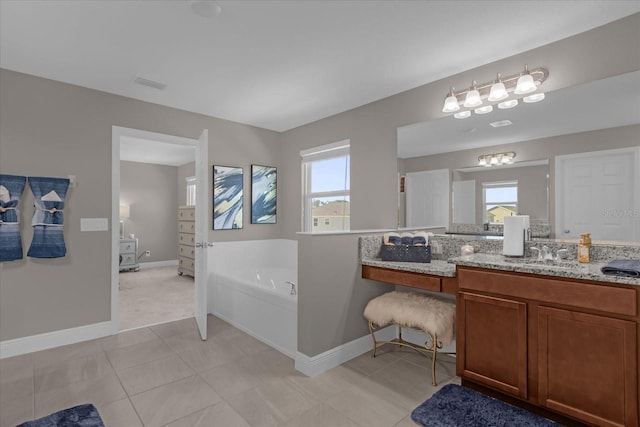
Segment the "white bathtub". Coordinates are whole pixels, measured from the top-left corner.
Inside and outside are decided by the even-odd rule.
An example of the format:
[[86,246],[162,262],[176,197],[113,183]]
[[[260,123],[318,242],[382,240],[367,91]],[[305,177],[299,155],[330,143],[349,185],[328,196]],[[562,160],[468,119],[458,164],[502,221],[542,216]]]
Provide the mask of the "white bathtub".
[[291,286],[287,281],[295,283],[297,292],[297,242],[293,240],[273,239],[267,240],[216,243],[208,251],[208,312],[228,322],[290,357],[294,358],[297,350],[297,295],[291,295]]

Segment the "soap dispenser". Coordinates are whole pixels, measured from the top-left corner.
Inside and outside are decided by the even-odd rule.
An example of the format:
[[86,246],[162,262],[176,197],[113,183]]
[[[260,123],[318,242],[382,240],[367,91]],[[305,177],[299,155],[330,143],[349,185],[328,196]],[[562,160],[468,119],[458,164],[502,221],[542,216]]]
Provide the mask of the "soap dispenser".
[[581,234],[581,238],[578,245],[578,261],[581,263],[589,263],[590,259],[590,250],[591,240],[590,233]]

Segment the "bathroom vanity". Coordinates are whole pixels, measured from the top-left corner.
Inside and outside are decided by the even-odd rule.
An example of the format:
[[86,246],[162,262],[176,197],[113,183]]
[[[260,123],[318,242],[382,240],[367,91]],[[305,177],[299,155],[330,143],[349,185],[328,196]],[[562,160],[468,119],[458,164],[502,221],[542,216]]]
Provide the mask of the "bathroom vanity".
[[[603,261],[583,265],[569,262],[545,263],[529,258],[508,258],[489,250],[469,256],[452,256],[447,260],[453,268],[453,275],[436,260],[436,264],[386,263],[365,256],[361,258],[363,278],[457,295],[456,336],[456,370],[464,385],[490,392],[498,397],[547,414],[552,413],[595,426],[639,426],[639,404],[640,388],[638,368],[640,364],[638,346],[640,339],[640,279],[603,275],[600,271]],[[640,248],[633,248],[623,254],[638,257]],[[615,257],[615,249],[600,248]],[[364,256],[372,253],[360,248]]]

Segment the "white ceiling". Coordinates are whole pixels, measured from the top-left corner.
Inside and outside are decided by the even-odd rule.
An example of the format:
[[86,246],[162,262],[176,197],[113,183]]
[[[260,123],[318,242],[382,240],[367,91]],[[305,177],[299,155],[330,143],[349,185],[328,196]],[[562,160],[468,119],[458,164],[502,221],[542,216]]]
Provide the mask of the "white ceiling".
[[[218,1],[219,16],[209,14],[211,3],[180,0],[150,1],[43,1],[1,0],[0,5],[0,67],[277,131],[284,131],[491,62],[573,35],[640,11],[640,1]],[[168,85],[161,91],[133,83],[137,76]],[[212,17],[194,13],[194,3]]]
[[[535,104],[526,104],[520,101],[519,105],[509,110],[494,109],[491,113],[484,115],[473,115],[466,119],[456,119],[452,116],[405,126],[398,129],[398,158],[408,158],[468,149],[499,145],[548,137],[636,124],[640,124],[640,70],[625,74],[545,93],[545,99]],[[513,124],[509,126],[494,128],[488,123],[509,119]],[[538,91],[544,91],[541,85]]]

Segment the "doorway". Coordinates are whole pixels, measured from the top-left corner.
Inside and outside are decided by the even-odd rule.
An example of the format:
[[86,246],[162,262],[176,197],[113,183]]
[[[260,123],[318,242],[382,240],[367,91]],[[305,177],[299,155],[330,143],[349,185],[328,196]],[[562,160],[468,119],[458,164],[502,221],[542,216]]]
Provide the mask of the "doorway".
[[[191,283],[190,300],[183,301],[183,307],[158,317],[152,310],[140,310],[141,321],[131,322],[131,304],[122,304],[124,296],[138,299],[133,304],[140,306],[147,300],[149,307],[157,306],[159,310],[164,309],[161,294],[144,296],[144,291],[131,285],[139,280],[140,287],[146,286],[152,291],[180,292],[180,285],[192,279],[178,275],[178,267],[175,262],[178,245],[178,237],[161,240],[161,229],[178,230],[178,206],[186,203],[174,194],[173,200],[159,201],[161,206],[150,206],[158,202],[148,195],[132,196],[135,192],[146,185],[154,185],[153,180],[132,170],[137,168],[146,173],[155,173],[159,181],[164,172],[170,171],[175,174],[172,182],[180,187],[174,167],[153,164],[163,162],[158,155],[163,149],[170,151],[169,158],[183,156],[184,163],[195,161],[196,190],[195,223],[195,242],[206,241],[206,209],[208,149],[206,129],[198,140],[132,129],[112,126],[112,273],[111,321],[114,334],[132,323],[138,327],[175,320],[185,309],[184,305],[188,303],[187,312],[194,313],[203,339],[206,335],[206,259],[195,251],[196,278]],[[136,227],[127,228],[127,221],[133,226],[134,213],[137,213],[138,230],[142,230],[148,244],[155,238],[157,251],[166,253],[160,257],[171,261],[149,262],[142,264],[153,268],[139,270],[139,261],[149,255],[150,247],[137,243],[145,241],[142,237],[130,234]],[[134,247],[134,263],[123,268],[121,258],[123,243]],[[159,208],[170,212],[163,221],[172,223],[148,227]],[[131,219],[121,219],[119,214],[123,211],[129,213]],[[155,187],[162,191],[163,183],[156,183]],[[126,188],[121,189],[122,183],[129,183]],[[126,149],[125,155],[121,158],[122,148]],[[140,324],[147,319],[151,322],[145,325]],[[182,192],[186,189],[186,184],[182,183]],[[198,270],[203,270],[198,281]],[[154,289],[153,283],[162,284]],[[132,273],[120,273],[121,269]],[[163,320],[162,316],[171,317]]]

